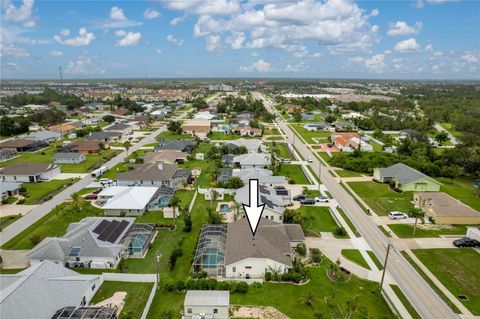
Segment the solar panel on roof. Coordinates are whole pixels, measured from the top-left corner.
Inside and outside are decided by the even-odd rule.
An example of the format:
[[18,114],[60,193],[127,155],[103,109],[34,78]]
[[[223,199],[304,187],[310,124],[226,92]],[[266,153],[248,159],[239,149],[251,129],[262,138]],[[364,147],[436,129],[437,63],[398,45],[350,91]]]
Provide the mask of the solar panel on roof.
[[102,220],[93,231],[93,232],[97,234],[101,234],[103,231],[110,223],[108,220]]
[[288,191],[286,190],[277,190],[277,195],[288,195]]
[[107,241],[113,243],[115,242],[129,224],[127,221],[121,221],[117,227],[113,230],[106,240]]
[[81,248],[79,247],[73,247],[70,252],[69,255],[70,256],[78,256],[80,252]]
[[121,223],[113,219],[113,221],[110,221],[109,225],[106,227],[105,228],[99,236],[98,239],[99,240],[105,241],[109,236],[113,230]]

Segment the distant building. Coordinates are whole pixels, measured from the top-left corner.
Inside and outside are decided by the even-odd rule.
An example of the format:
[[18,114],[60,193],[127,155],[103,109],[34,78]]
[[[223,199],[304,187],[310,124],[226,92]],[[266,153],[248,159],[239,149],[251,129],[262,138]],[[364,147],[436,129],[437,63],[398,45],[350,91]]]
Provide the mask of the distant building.
[[123,133],[119,132],[110,131],[108,132],[92,132],[87,136],[87,140],[93,140],[97,141],[108,142],[117,141],[121,139]]
[[211,129],[211,121],[209,120],[186,120],[181,126],[182,130],[188,134],[190,134],[196,136],[201,139],[206,138]]
[[55,153],[53,158],[53,162],[56,164],[78,164],[86,160],[86,158],[84,154],[80,153],[75,153],[71,152],[69,153]]
[[86,140],[84,141],[80,141],[72,143],[72,146],[71,151],[83,154],[94,154],[99,152],[105,142],[101,141],[93,140]]
[[229,92],[233,91],[233,87],[231,85],[219,84],[212,84],[208,86],[208,90],[211,91],[218,91]]
[[181,152],[192,153],[192,152],[197,144],[197,142],[193,140],[174,140],[170,141],[160,141],[160,145],[156,146],[155,148],[155,152],[166,151],[174,151]]
[[14,164],[16,165],[9,166],[0,171],[0,176],[2,181],[17,182],[40,182],[45,180],[49,180],[55,177],[61,173],[59,165],[53,164]]
[[334,125],[336,131],[339,132],[346,132],[357,131],[358,129],[358,127],[354,124],[347,122],[335,122]]
[[442,184],[434,179],[402,163],[398,163],[386,168],[375,168],[373,175],[374,180],[384,183],[389,183],[393,180],[395,183],[395,187],[403,191],[432,192],[438,192]]
[[329,123],[323,122],[311,122],[313,123],[308,123],[304,125],[304,128],[310,131],[330,131],[332,127]]
[[41,141],[37,141],[26,139],[14,139],[7,141],[0,144],[0,150],[10,150],[18,152],[32,152],[48,146],[49,145],[45,142]]
[[187,161],[188,153],[184,152],[174,151],[160,151],[156,152],[148,152],[144,153],[144,163],[155,163],[159,161],[162,161],[167,164],[175,164],[182,163]]
[[49,143],[60,139],[61,138],[61,134],[57,132],[51,131],[37,131],[27,136],[28,139],[32,139],[32,140],[44,142]]
[[256,168],[254,167],[260,168],[264,168],[270,165],[271,165],[271,155],[269,154],[257,153],[248,153],[246,154],[238,155],[233,158],[233,163],[238,166],[242,168],[250,168],[248,167]]
[[[289,191],[285,189],[283,193],[277,195],[276,189],[262,185],[259,185],[259,202],[265,205],[262,217],[271,221],[278,223],[283,223],[284,218],[285,206],[291,203],[291,196]],[[235,202],[240,204],[249,202],[249,188],[248,183],[247,185],[237,190],[235,197]],[[242,212],[242,216],[237,216],[240,217],[245,216]]]
[[220,319],[229,319],[229,305],[230,307],[229,297],[230,291],[210,290],[188,290],[185,297],[183,319],[199,319],[203,318]]
[[343,152],[350,152],[356,149],[360,149],[362,151],[369,152],[373,151],[373,147],[366,141],[364,137],[361,137],[358,133],[354,132],[334,132],[331,136],[332,143]]

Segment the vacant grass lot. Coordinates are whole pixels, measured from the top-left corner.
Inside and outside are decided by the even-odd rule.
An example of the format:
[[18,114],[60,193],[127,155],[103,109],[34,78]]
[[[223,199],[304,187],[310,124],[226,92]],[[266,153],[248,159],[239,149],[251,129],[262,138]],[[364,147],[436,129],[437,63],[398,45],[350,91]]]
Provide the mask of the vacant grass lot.
[[374,182],[351,182],[347,184],[366,202],[366,204],[374,210],[376,214],[383,216],[387,215],[391,211],[399,211],[406,212],[414,206],[411,202],[413,194],[410,192],[397,193],[389,189],[387,184],[382,184]]
[[314,138],[319,140],[319,142],[323,143],[328,141],[328,137],[330,137],[332,133],[331,132],[323,131],[310,131],[304,128],[303,125],[305,124],[290,124],[291,127],[307,141],[307,143],[312,144],[318,144],[312,139]]
[[41,239],[48,237],[62,236],[66,233],[67,228],[70,223],[77,222],[86,217],[93,216],[103,216],[103,211],[92,206],[88,203],[85,203],[80,211],[75,212],[64,209],[68,206],[68,202],[63,204],[58,206],[45,216],[10,240],[1,247],[3,249],[19,250],[24,249],[32,249],[36,244],[30,240],[32,237],[37,236]]
[[158,140],[175,140],[179,139],[188,140],[193,140],[194,138],[194,137],[188,134],[179,134],[173,133],[169,131],[165,131],[156,136],[157,141]]
[[341,252],[342,256],[351,261],[367,269],[371,269],[370,268],[368,264],[361,254],[359,250],[355,249],[343,249]]
[[[231,133],[229,134],[225,134],[221,132],[211,132],[209,136],[209,139],[212,140],[234,140],[242,138],[249,139],[255,138],[253,137],[247,136],[241,136],[238,134]],[[259,137],[255,137],[256,138],[261,138]]]
[[432,230],[428,230],[417,228],[415,235],[413,234],[413,230],[414,226],[407,224],[391,224],[387,226],[395,233],[395,234],[401,238],[420,238],[439,237],[442,235],[465,235],[467,231],[467,226],[463,225],[451,225],[451,227],[447,229]]
[[[55,194],[62,191],[65,184],[72,182],[72,181],[68,179],[66,180],[55,180],[45,181],[37,183],[23,183],[22,185],[27,191],[27,196],[25,199],[24,205],[28,205],[33,204],[46,196],[50,194]],[[74,182],[75,182],[79,179],[75,179]]]
[[[338,312],[345,312],[347,308],[347,302],[351,302],[357,298],[356,309],[351,318],[378,318],[385,319],[394,317],[379,292],[378,283],[360,279],[354,275],[348,283],[337,284],[330,281],[326,274],[326,269],[332,264],[326,258],[318,268],[307,268],[311,278],[308,284],[300,286],[290,284],[264,283],[261,288],[250,287],[246,294],[234,293],[230,295],[230,304],[262,306],[272,306],[293,319],[336,318],[344,318]],[[166,312],[172,312],[175,318],[179,317],[180,311],[182,310],[185,293],[170,293],[160,290],[156,294],[147,319],[157,318]],[[311,306],[305,305],[304,300],[309,295],[313,296]],[[164,314],[162,319],[168,317]]]
[[265,143],[269,148],[272,153],[276,153],[278,157],[282,158],[283,159],[287,159],[294,160],[294,158],[292,154],[290,152],[286,143],[274,143],[276,144],[270,143]]
[[480,315],[480,259],[480,254],[472,249],[424,249],[420,250],[413,250],[414,253],[422,262],[455,296],[462,295],[467,296],[469,300],[461,302],[475,315]]
[[[333,233],[338,226],[333,218],[330,213],[328,207],[314,206],[306,205],[299,208],[298,211],[305,217],[305,221],[303,227],[305,232],[310,232],[315,235],[319,235],[320,232],[331,232]],[[342,238],[348,238],[348,234],[347,236]]]
[[453,180],[446,178],[437,178],[438,181],[442,183],[441,190],[442,191],[457,199],[476,210],[480,211],[480,199],[477,195],[478,190],[472,186],[475,178],[457,178]]
[[334,171],[341,177],[346,177],[344,178],[353,177],[359,177],[364,176],[364,174],[348,170],[340,169]]
[[280,131],[275,127],[264,127],[263,132],[264,135],[280,135]]
[[142,314],[153,285],[153,283],[148,283],[128,282],[130,283],[111,281],[104,281],[90,302],[93,304],[99,303],[105,299],[112,297],[115,292],[126,292],[125,303],[124,307],[121,312],[119,318],[140,318]]
[[301,165],[283,164],[282,164],[279,171],[277,175],[288,177],[291,180],[296,184],[310,184],[305,176],[301,167]]

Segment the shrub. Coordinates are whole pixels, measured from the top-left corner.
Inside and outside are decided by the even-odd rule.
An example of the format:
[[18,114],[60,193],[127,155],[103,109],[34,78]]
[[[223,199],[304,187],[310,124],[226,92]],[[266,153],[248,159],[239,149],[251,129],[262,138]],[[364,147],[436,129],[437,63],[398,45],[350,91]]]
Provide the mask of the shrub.
[[189,233],[187,232],[191,232],[192,228],[192,222],[191,218],[189,214],[184,214],[184,226],[183,231]]
[[251,284],[251,287],[254,288],[262,288],[262,283],[258,282],[255,282]]
[[163,281],[165,282],[164,283],[163,288],[165,291],[170,292],[174,291],[176,286],[174,281],[171,279],[167,279]]
[[33,245],[35,245],[39,244],[42,240],[42,238],[41,237],[37,235],[34,235],[30,237],[30,240]]
[[299,243],[296,248],[297,253],[301,255],[301,256],[305,256],[306,254],[306,247],[304,243]]
[[339,237],[345,237],[347,234],[346,230],[342,227],[337,227],[334,232],[335,235]]
[[173,270],[176,264],[177,258],[183,255],[183,252],[180,247],[179,249],[177,246],[172,252],[169,259],[169,264],[170,270]]
[[270,272],[266,272],[264,278],[265,276],[265,281],[271,281],[272,279],[272,273]]
[[183,280],[179,280],[177,281],[176,281],[175,285],[175,289],[180,292],[184,290],[185,288],[185,282]]
[[235,291],[242,294],[243,294],[247,293],[249,288],[248,284],[245,282],[239,282],[236,284]]
[[25,203],[25,199],[21,199],[16,203],[19,204],[24,204]]
[[322,260],[322,255],[319,249],[317,248],[315,248],[311,250],[311,258],[312,262],[316,263],[320,263]]

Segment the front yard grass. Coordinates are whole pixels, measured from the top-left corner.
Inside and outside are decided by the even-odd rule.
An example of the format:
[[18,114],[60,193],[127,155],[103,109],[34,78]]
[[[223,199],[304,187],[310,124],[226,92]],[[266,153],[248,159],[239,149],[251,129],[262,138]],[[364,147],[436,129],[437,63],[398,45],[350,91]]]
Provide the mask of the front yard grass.
[[156,136],[157,141],[158,140],[193,140],[194,138],[192,135],[188,134],[179,134],[173,133],[169,131],[165,131]]
[[438,181],[442,183],[441,190],[442,191],[459,200],[465,204],[478,211],[480,211],[480,198],[476,196],[478,191],[473,185],[475,178],[457,178],[452,180],[447,178],[437,178]]
[[277,156],[283,159],[286,159],[295,160],[293,156],[290,152],[287,143],[264,143],[268,146],[269,146],[270,151],[277,154]]
[[331,135],[332,134],[331,132],[323,131],[310,131],[304,128],[303,125],[305,124],[290,124],[291,127],[301,136],[305,139],[307,143],[312,144],[318,144],[312,139],[314,138],[320,142],[322,143],[326,143]]
[[48,196],[48,197],[54,194],[58,193],[62,191],[64,186],[67,186],[68,183],[74,184],[78,179],[71,180],[70,178],[65,180],[55,180],[45,181],[37,183],[23,183],[22,185],[27,191],[27,196],[25,199],[24,205],[28,205],[33,204]]
[[[331,215],[328,207],[322,206],[317,206],[303,205],[298,210],[302,215],[305,219],[303,226],[304,231],[314,233],[312,234],[317,235],[321,232],[329,232],[334,233],[336,228],[339,228],[335,221]],[[338,237],[341,238],[348,238],[348,234],[344,237]]]
[[[403,238],[422,238],[439,237],[442,235],[465,235],[467,231],[467,226],[463,225],[452,225],[448,228],[435,230],[430,230],[422,229],[417,226],[415,235],[413,234],[413,230],[414,226],[409,224],[389,224],[388,226],[398,237]],[[420,221],[418,223],[420,226]]]
[[[298,318],[307,319],[340,317],[339,311],[346,312],[347,304],[355,300],[357,306],[352,318],[378,318],[385,319],[394,317],[379,292],[378,283],[361,279],[353,275],[349,282],[340,284],[334,283],[327,278],[326,271],[332,263],[326,258],[318,268],[306,268],[310,276],[310,280],[307,284],[299,286],[294,284],[274,283],[265,282],[260,288],[251,286],[246,294],[234,293],[230,294],[230,303],[237,305],[266,306],[272,306],[291,318]],[[185,293],[167,292],[160,289],[156,294],[147,318],[151,319],[160,317],[169,318],[166,313],[171,312],[174,319],[178,317],[183,307]],[[307,306],[304,301],[309,295],[313,296],[311,306]]]
[[120,319],[125,318],[140,318],[142,314],[153,285],[153,283],[130,282],[104,281],[90,302],[93,304],[99,303],[105,299],[112,297],[115,292],[126,292],[127,294],[124,301],[125,303],[119,317]]
[[386,216],[389,212],[394,211],[408,212],[414,205],[411,203],[413,194],[410,192],[397,193],[389,189],[387,184],[382,184],[374,182],[351,182],[347,184],[365,201],[367,205],[375,211],[377,215]]
[[77,164],[61,164],[61,169],[62,173],[87,173],[91,171],[95,167],[99,167],[110,159],[121,152],[118,150],[108,149],[102,151],[98,154],[85,154],[86,160],[81,163]]
[[361,254],[359,250],[355,249],[342,249],[341,252],[342,256],[351,261],[367,269],[371,269],[370,268],[368,264]]
[[480,254],[471,248],[466,249],[431,249],[413,250],[414,253],[429,270],[456,296],[460,295],[464,295],[470,300],[466,301],[459,300],[475,315],[480,315],[480,259]]
[[293,184],[310,184],[305,176],[303,171],[300,165],[285,164],[281,164],[280,169],[277,175],[283,176],[287,177],[295,183]]
[[350,177],[360,177],[364,176],[364,174],[348,170],[340,169],[334,171],[341,177],[347,178]]

